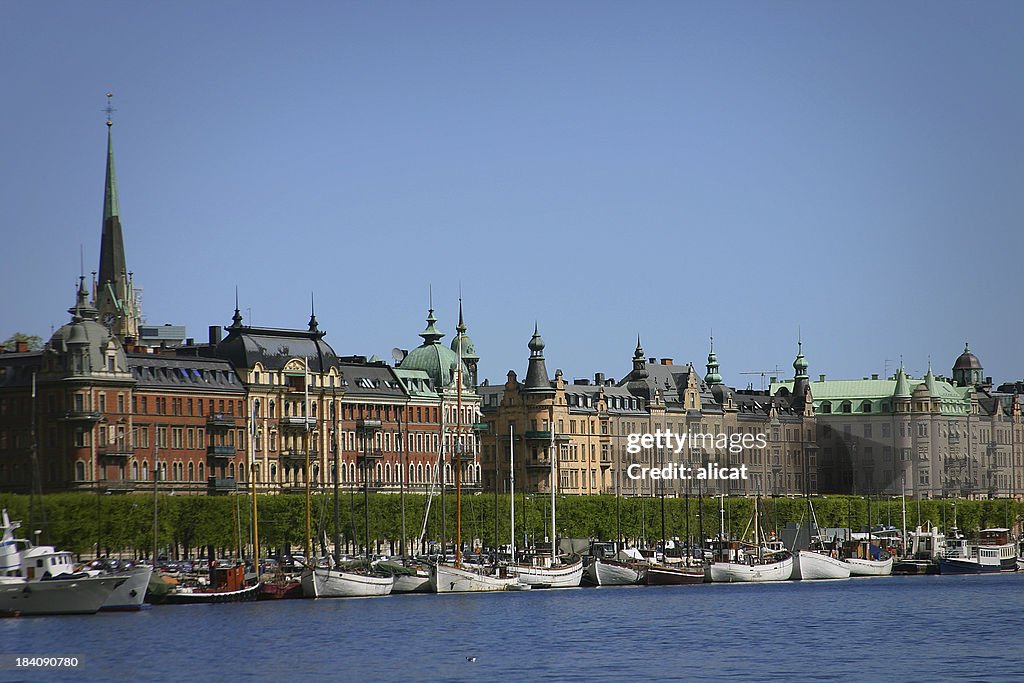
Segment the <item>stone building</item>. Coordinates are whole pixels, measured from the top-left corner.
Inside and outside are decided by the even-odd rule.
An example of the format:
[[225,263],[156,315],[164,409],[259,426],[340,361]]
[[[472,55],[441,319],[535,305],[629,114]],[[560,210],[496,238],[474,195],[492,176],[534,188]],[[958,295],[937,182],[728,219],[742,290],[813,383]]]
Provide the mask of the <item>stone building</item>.
[[[927,497],[1019,497],[1024,490],[1021,461],[1024,454],[1024,427],[1021,420],[1020,388],[1013,385],[995,391],[978,358],[966,347],[954,363],[951,379],[934,374],[930,367],[923,377],[913,379],[901,366],[893,376],[882,380],[876,375],[859,380],[827,380],[824,375],[810,385],[819,424],[820,467],[823,492],[897,495],[902,494]],[[787,391],[792,383],[773,383],[772,390]]]

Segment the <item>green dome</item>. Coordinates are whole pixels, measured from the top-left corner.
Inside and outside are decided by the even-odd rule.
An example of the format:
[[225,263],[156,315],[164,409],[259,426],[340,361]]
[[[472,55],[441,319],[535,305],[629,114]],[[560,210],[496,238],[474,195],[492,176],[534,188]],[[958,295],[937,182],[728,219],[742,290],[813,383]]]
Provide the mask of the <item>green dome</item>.
[[[458,360],[457,353],[439,342],[444,335],[435,327],[436,319],[431,308],[427,320],[427,328],[420,336],[424,338],[424,343],[411,351],[401,362],[400,368],[404,370],[419,370],[427,373],[434,383],[435,389],[442,390],[453,382],[453,376],[457,370]],[[463,380],[464,384],[469,375],[467,367],[463,364]]]

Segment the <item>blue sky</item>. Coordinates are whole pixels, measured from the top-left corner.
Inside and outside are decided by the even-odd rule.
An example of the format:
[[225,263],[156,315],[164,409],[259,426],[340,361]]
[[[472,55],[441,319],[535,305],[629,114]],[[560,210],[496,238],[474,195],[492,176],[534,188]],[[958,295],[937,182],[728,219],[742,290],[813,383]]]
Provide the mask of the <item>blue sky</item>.
[[0,172],[8,259],[0,273],[2,337],[19,330],[46,336],[67,319],[84,244],[87,272],[96,268],[101,230],[105,92],[114,92],[116,158],[127,256],[143,293],[146,322],[185,324],[200,339],[209,325],[229,323],[237,284],[248,321],[264,326],[305,327],[312,290],[319,320],[338,353],[380,354],[418,344],[431,284],[442,331],[453,333],[461,282],[470,332],[482,357],[481,376],[500,382],[510,367],[523,374],[535,319],[547,343],[548,368],[571,376],[625,375],[639,332],[648,355],[704,365],[711,329],[726,382],[741,387],[760,378],[739,373],[778,368],[790,375],[799,327],[812,375],[852,378],[893,370],[902,354],[911,373],[924,373],[928,359],[946,375],[967,339],[996,381],[1022,378],[1020,288],[1024,96],[1021,3],[345,2],[305,3],[37,3],[6,3],[0,34],[0,74],[6,90]]

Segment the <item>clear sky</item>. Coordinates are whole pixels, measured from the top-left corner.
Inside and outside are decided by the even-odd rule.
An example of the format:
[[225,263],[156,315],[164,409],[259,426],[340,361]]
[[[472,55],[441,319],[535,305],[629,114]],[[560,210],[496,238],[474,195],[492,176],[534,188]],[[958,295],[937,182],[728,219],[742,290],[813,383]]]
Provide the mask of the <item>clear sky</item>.
[[0,26],[4,265],[0,272],[0,338],[19,330],[44,336],[68,319],[83,244],[87,272],[97,269],[102,213],[105,92],[114,92],[115,150],[128,264],[142,289],[146,322],[187,324],[190,336],[203,339],[209,324],[229,324],[237,285],[247,323],[305,328],[314,291],[318,320],[338,354],[382,355],[419,344],[431,284],[440,328],[452,337],[460,282],[483,377],[500,382],[510,367],[525,375],[528,339],[539,320],[550,371],[583,378],[599,371],[617,379],[627,372],[638,332],[648,355],[694,362],[703,373],[711,330],[726,382],[742,387],[761,378],[739,373],[779,368],[789,377],[800,328],[812,375],[852,378],[894,370],[902,354],[909,372],[924,373],[928,360],[947,376],[966,339],[996,382],[1024,378],[1020,276],[1024,195],[1023,3],[867,2],[305,2],[8,2]]

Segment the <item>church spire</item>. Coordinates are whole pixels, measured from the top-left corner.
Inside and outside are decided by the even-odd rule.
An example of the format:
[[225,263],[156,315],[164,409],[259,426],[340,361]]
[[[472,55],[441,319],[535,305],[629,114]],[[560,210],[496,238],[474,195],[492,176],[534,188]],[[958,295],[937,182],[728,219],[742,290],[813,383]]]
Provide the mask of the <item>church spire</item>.
[[110,329],[111,333],[123,341],[129,337],[138,338],[138,313],[131,275],[127,269],[122,231],[112,138],[112,114],[114,110],[110,102],[113,94],[107,93],[106,124],[108,130],[105,172],[102,231],[97,290],[95,296],[95,304],[102,322]]

